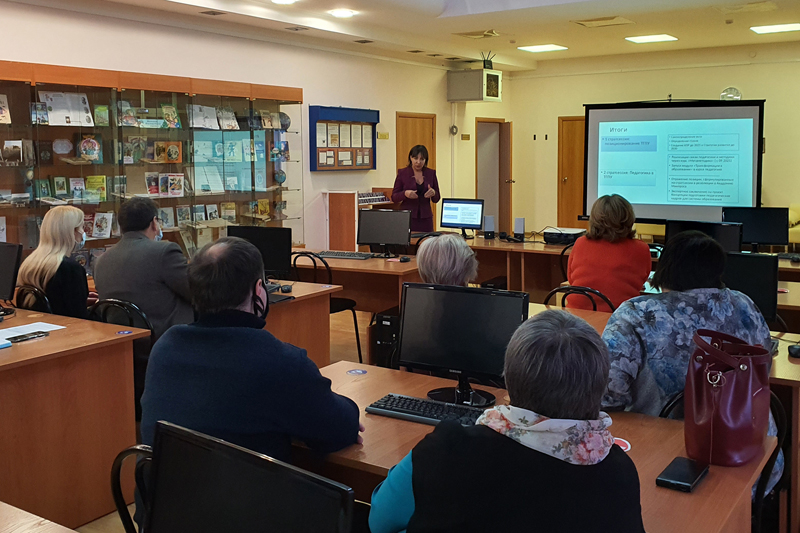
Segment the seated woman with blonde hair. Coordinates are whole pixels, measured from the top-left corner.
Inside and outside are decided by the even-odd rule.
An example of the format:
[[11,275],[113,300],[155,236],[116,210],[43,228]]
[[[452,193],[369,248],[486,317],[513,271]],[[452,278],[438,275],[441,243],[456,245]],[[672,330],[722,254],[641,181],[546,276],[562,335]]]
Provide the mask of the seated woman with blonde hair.
[[[82,247],[85,242],[84,215],[80,209],[70,206],[58,206],[49,210],[43,219],[40,231],[39,245],[21,264],[17,280],[18,286],[26,285],[36,287],[46,294],[54,314],[79,318],[88,318],[87,301],[89,294],[86,273],[83,267],[69,256],[73,251]],[[18,306],[28,307],[34,304],[34,297],[28,294],[23,302],[17,302]]]
[[477,277],[478,263],[473,250],[469,247],[461,236],[454,234],[444,234],[437,237],[426,238],[419,247],[416,258],[420,276],[425,283],[445,285],[466,286]]
[[[633,227],[635,220],[634,210],[628,201],[620,195],[614,194],[600,197],[592,206],[588,233],[576,241],[569,256],[568,269],[568,281],[570,285],[593,288],[607,296],[616,309],[626,300],[638,296],[651,270],[651,257],[648,244],[634,237],[636,233]],[[581,295],[569,295],[567,299],[567,307],[592,310],[591,300]],[[599,302],[598,310],[612,312],[605,303]]]

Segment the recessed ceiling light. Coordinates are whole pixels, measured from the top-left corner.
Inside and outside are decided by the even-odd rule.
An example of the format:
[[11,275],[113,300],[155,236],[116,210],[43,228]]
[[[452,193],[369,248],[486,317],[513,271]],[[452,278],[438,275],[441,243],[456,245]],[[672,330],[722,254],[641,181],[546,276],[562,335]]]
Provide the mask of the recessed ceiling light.
[[761,26],[751,27],[750,29],[756,33],[759,34],[778,33],[783,32],[800,31],[800,23],[792,23],[788,24],[772,25],[765,26]]
[[337,18],[349,18],[358,13],[352,10],[346,9],[335,9],[328,12],[328,13]]
[[624,39],[638,44],[651,43],[673,41],[679,40],[675,37],[667,34],[659,34],[657,35],[650,35],[630,37],[627,37]]
[[272,3],[284,5],[289,5],[294,3],[298,0],[272,0]]
[[569,48],[554,44],[546,44],[544,45],[526,46],[522,47],[518,47],[519,50],[536,53],[542,52],[557,51],[566,50]]

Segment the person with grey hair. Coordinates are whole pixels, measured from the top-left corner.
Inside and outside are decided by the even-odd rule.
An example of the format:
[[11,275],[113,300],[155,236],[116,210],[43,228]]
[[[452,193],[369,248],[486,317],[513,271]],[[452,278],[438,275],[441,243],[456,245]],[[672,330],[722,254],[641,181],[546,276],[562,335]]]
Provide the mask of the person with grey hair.
[[[438,424],[388,475],[372,496],[369,523],[372,533],[529,531],[533,515],[537,531],[562,531],[643,533],[638,473],[631,459],[615,443],[609,429],[611,418],[599,409],[609,373],[608,352],[599,334],[585,321],[564,311],[548,310],[529,319],[516,330],[506,350],[504,373],[511,403],[486,410],[471,428],[449,421]],[[492,487],[492,501],[487,501],[484,487]],[[535,502],[535,512],[532,516],[531,502]]]
[[426,238],[419,247],[416,258],[420,276],[423,282],[444,285],[466,286],[477,277],[478,264],[475,253],[461,236],[454,234],[444,234],[437,237]]

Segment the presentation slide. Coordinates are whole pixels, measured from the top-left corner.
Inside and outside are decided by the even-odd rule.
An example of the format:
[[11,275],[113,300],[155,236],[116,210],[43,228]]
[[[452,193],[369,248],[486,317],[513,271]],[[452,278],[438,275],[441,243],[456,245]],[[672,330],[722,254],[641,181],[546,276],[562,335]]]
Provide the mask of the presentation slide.
[[633,204],[728,206],[749,207],[753,205],[752,171],[753,167],[753,119],[717,119],[713,120],[673,120],[599,123],[598,180],[598,196],[615,193],[623,196]]
[[465,203],[450,201],[445,201],[442,206],[442,217],[441,222],[442,226],[459,227],[465,226],[481,228],[482,218],[483,205],[480,203]]

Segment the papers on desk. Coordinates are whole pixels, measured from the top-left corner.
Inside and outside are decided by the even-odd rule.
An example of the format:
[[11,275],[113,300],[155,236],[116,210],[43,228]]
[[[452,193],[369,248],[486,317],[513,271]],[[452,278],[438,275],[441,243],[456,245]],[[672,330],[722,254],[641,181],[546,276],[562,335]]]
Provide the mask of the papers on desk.
[[65,328],[66,327],[42,322],[37,322],[31,324],[8,328],[0,329],[0,348],[5,348],[11,346],[11,344],[7,339],[11,337],[40,331],[47,332]]

